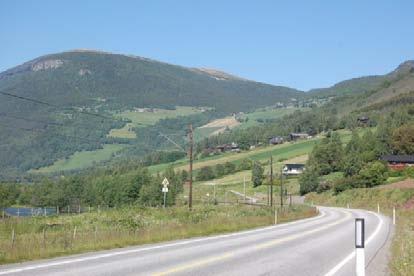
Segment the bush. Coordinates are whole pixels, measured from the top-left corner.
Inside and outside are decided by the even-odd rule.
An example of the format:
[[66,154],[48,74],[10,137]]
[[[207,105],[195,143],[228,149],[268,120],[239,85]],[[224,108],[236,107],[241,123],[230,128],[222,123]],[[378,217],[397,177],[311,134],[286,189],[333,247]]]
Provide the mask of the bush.
[[406,167],[403,171],[402,173],[405,177],[414,178],[414,167]]
[[357,176],[353,176],[351,177],[346,177],[342,179],[336,181],[333,186],[334,193],[337,194],[343,192],[343,191],[359,187],[361,187],[361,183]]
[[231,174],[235,172],[236,168],[235,164],[234,164],[230,162],[226,162],[224,165],[225,169],[225,173],[227,174]]
[[262,185],[264,177],[264,169],[262,165],[259,162],[255,161],[254,161],[252,169],[252,179],[253,187],[256,187]]
[[204,181],[214,179],[215,177],[215,175],[213,170],[210,166],[206,166],[201,168],[197,175],[196,180],[200,181]]
[[252,169],[252,161],[249,159],[243,159],[240,164],[239,163],[237,170],[238,168],[238,171],[248,170]]
[[388,176],[387,174],[388,170],[387,166],[382,163],[378,161],[377,161],[370,163],[362,169],[359,173],[358,177],[363,185],[368,188],[382,184],[385,182]]
[[225,175],[226,173],[225,168],[223,164],[216,164],[215,169],[215,173],[217,177],[220,177]]
[[321,181],[318,185],[317,189],[316,190],[317,193],[321,193],[329,190],[333,188],[333,183],[331,181],[323,180],[325,181]]
[[306,194],[310,192],[313,192],[317,190],[319,184],[319,180],[317,171],[311,168],[309,168],[303,173],[299,179],[300,189],[300,194],[302,195]]

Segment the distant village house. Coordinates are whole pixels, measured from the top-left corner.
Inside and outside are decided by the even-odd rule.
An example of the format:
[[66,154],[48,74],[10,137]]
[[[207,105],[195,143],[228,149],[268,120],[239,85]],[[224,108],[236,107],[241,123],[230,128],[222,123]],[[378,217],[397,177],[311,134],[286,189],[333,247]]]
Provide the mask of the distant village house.
[[310,134],[304,133],[291,133],[289,134],[289,138],[292,142],[293,141],[300,139],[306,139],[310,138],[309,135]]
[[283,168],[283,174],[286,175],[298,175],[303,173],[305,169],[305,165],[303,164],[285,164]]
[[407,167],[414,166],[414,155],[383,155],[380,160],[387,162],[387,163],[389,167],[390,168],[394,170],[402,170]]
[[273,145],[282,144],[284,143],[284,138],[279,136],[276,136],[269,138],[269,144]]

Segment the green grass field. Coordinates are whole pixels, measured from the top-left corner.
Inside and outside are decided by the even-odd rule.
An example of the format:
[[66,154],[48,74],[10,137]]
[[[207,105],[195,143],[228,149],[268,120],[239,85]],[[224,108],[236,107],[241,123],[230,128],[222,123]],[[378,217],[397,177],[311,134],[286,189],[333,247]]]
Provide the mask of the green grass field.
[[310,109],[304,108],[283,108],[273,109],[267,108],[265,109],[261,109],[251,113],[244,114],[241,118],[245,120],[247,118],[248,118],[248,122],[244,122],[238,127],[242,128],[246,128],[260,124],[261,123],[256,120],[264,120],[262,121],[268,120],[277,119],[290,114],[298,110],[305,111]]
[[196,128],[194,132],[194,140],[197,141],[201,141],[201,140],[210,136],[216,131],[220,129],[220,127],[206,127],[204,128]]
[[53,165],[35,170],[29,171],[32,173],[52,173],[62,171],[67,171],[72,170],[83,169],[94,165],[99,162],[111,159],[113,154],[123,149],[126,145],[114,144],[106,144],[103,148],[93,151],[89,151],[77,152],[69,157],[69,158],[56,161]]
[[171,118],[175,118],[181,116],[187,116],[195,114],[202,112],[200,108],[192,107],[181,106],[177,106],[175,110],[158,109],[154,109],[154,112],[147,112],[149,111],[142,112],[126,111],[115,115],[118,117],[130,119],[135,127],[143,127],[153,125],[162,119]]
[[136,137],[136,133],[130,129],[134,126],[133,125],[132,123],[127,123],[123,128],[117,129],[112,129],[107,136],[110,137],[118,138],[135,139]]
[[117,129],[112,129],[108,135],[110,137],[123,138],[132,139],[136,138],[136,133],[131,128],[137,128],[149,126],[156,124],[159,120],[169,118],[175,118],[181,116],[187,116],[203,112],[201,108],[193,107],[181,106],[177,106],[175,110],[159,109],[155,109],[151,112],[149,111],[140,112],[130,111],[126,111],[119,113],[115,114],[115,117],[128,119],[132,121],[132,123],[126,124],[123,128]]
[[[197,170],[205,166],[213,166],[217,164],[223,164],[227,162],[231,162],[235,164],[239,163],[244,159],[248,158],[254,160],[264,160],[269,158],[272,154],[275,162],[281,159],[288,159],[297,156],[308,154],[312,150],[314,145],[321,139],[315,138],[313,139],[300,141],[293,143],[286,143],[281,145],[269,146],[239,153],[226,153],[201,159],[194,162],[193,169]],[[151,173],[157,173],[162,171],[171,166],[172,166],[178,170],[186,170],[188,166],[188,159],[182,159],[175,162],[166,164],[160,164],[147,167]]]

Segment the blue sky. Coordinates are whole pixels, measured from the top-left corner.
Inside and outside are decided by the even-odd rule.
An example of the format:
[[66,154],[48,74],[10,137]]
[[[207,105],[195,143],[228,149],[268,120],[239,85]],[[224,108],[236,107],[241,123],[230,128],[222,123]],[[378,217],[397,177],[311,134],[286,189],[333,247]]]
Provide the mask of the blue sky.
[[329,86],[342,80],[365,75],[388,73],[403,61],[414,58],[414,1],[310,1],[182,1],[176,0],[152,1],[87,1],[6,0],[0,2],[0,72],[41,55],[79,48],[98,49],[112,52],[138,55],[185,66],[215,68],[250,79],[278,85],[284,85],[305,90],[312,88]]

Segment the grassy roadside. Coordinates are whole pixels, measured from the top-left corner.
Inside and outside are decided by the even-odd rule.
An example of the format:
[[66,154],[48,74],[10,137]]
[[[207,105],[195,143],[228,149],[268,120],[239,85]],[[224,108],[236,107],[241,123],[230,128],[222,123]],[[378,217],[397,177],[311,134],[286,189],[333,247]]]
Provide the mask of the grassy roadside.
[[[129,207],[97,213],[88,213],[77,215],[49,217],[15,218],[5,219],[0,225],[0,264],[11,263],[66,255],[84,252],[159,242],[164,241],[223,233],[269,225],[273,223],[273,212],[267,207],[235,205],[231,206],[196,205],[191,213],[186,207],[173,207],[164,209],[156,208],[149,208]],[[316,210],[311,207],[302,205],[289,207],[279,214],[279,222],[283,223],[316,215]],[[15,238],[12,242],[12,232],[16,233]]]
[[414,198],[414,189],[407,188],[405,189],[379,188],[373,189],[358,189],[348,190],[336,195],[327,192],[320,194],[312,193],[307,196],[307,201],[322,205],[344,207],[349,203],[352,208],[358,208],[376,211],[378,202],[381,207],[381,212],[391,217],[393,207],[396,206],[396,229],[392,246],[392,258],[389,264],[390,269],[393,275],[414,275],[414,209],[410,209],[407,203],[410,199]]

